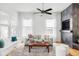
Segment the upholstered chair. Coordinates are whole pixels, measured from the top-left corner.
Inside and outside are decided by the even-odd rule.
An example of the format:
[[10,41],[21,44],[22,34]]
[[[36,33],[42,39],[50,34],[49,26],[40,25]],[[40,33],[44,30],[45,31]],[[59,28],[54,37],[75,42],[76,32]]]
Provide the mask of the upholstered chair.
[[53,49],[55,57],[56,56],[67,56],[69,53],[69,46],[64,44],[53,44]]

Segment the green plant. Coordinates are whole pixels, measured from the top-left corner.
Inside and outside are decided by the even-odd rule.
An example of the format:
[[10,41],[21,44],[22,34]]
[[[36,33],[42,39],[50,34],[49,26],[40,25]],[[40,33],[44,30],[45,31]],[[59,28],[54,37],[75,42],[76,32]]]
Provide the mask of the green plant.
[[2,39],[0,39],[0,48],[3,48],[4,46],[4,40]]

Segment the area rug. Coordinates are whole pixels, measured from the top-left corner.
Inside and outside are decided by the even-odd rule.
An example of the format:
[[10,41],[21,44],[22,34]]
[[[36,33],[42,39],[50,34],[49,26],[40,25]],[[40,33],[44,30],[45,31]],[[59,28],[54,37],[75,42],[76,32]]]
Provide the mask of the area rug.
[[47,51],[46,47],[34,47],[32,48],[30,54],[29,51],[29,47],[27,46],[23,47],[20,47],[15,49],[15,50],[8,54],[8,56],[53,56],[54,55],[53,53],[53,49],[54,48],[50,47],[50,52],[48,54],[48,49]]

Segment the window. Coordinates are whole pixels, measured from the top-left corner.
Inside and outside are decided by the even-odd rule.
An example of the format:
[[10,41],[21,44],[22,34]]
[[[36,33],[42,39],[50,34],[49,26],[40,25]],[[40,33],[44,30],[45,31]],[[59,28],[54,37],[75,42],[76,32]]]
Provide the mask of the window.
[[55,29],[56,25],[56,19],[47,19],[46,22],[46,26],[49,27],[54,27]]
[[2,25],[1,27],[0,25],[0,37],[3,39],[7,39],[9,35],[8,34],[8,26],[6,26]]
[[9,16],[4,14],[4,15],[0,13],[0,38],[5,39],[7,39],[9,36],[9,25],[8,27],[9,23]]
[[49,35],[53,35],[51,36],[56,37],[56,19],[47,19],[46,22],[46,33]]
[[32,19],[23,19],[22,21],[23,27],[22,34],[24,38],[25,36],[28,37],[28,34],[32,33]]
[[2,24],[9,25],[9,16],[0,14],[0,24]]
[[17,35],[16,34],[16,26],[11,26],[11,36]]
[[17,26],[17,24],[18,24],[16,19],[12,19],[11,21],[10,19],[11,26]]
[[8,14],[1,14],[0,12],[0,38],[5,39],[9,39],[11,36],[16,35],[16,29],[17,27],[16,28],[17,24],[17,20],[16,19],[12,17],[12,19],[10,19]]
[[11,28],[10,26],[11,34],[10,32],[11,36],[16,36],[17,34],[17,20],[15,19],[16,20],[11,20]]
[[32,26],[32,20],[30,19],[24,19],[23,22],[23,26],[30,27]]

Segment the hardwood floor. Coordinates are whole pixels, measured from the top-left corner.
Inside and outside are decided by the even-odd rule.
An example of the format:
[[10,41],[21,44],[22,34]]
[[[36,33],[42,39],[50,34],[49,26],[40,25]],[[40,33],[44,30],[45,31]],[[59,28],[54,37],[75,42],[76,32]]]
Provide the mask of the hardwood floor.
[[[72,56],[79,56],[79,50],[72,48],[70,48],[69,51],[69,55]],[[62,44],[61,42],[57,42],[55,43]]]
[[73,56],[79,56],[79,50],[78,50],[71,48],[69,50],[70,55]]

